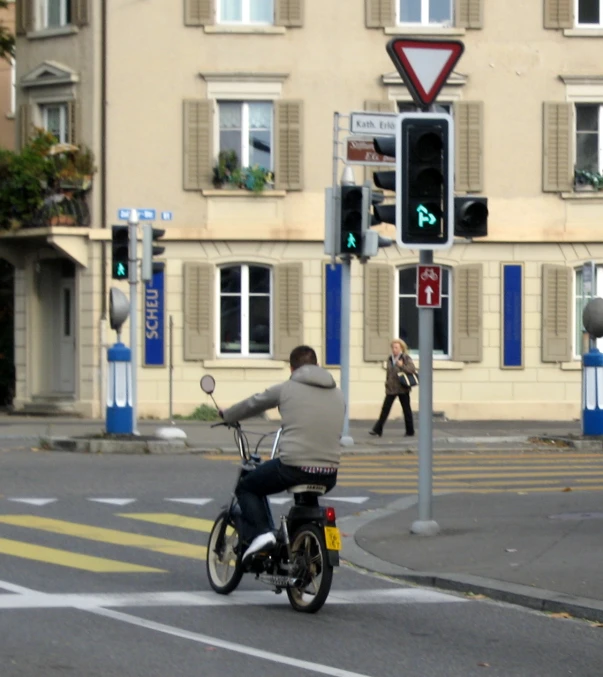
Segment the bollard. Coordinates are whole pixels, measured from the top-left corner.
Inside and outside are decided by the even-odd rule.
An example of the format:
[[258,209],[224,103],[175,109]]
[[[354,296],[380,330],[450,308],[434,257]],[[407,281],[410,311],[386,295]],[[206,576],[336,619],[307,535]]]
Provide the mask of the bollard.
[[106,433],[111,434],[133,434],[132,384],[131,353],[129,348],[119,341],[108,349],[108,374],[106,420]]
[[593,348],[582,356],[583,371],[582,378],[582,431],[584,436],[603,436],[603,354],[597,348]]

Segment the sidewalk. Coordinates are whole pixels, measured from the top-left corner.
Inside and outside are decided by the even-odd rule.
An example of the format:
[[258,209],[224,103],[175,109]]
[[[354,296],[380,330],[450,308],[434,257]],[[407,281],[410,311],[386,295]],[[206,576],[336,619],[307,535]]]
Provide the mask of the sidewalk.
[[[485,595],[492,598],[547,611],[565,611],[572,615],[603,622],[603,492],[559,492],[540,494],[503,493],[497,494],[457,494],[435,495],[433,501],[433,517],[441,527],[441,533],[430,537],[411,535],[411,523],[419,517],[415,497],[402,498],[388,509],[363,516],[356,523],[342,524],[342,531],[354,532],[354,543],[344,547],[344,557],[357,564],[423,584]],[[369,553],[369,561],[362,555]]]
[[[580,423],[576,421],[566,422],[516,421],[447,421],[434,418],[433,425],[434,449],[438,451],[500,447],[505,448],[532,447],[528,440],[544,435],[563,436],[580,433]],[[40,436],[53,437],[70,437],[103,433],[104,421],[75,418],[43,417],[26,417],[0,414],[0,440],[15,440],[38,441]],[[374,421],[351,421],[350,433],[354,441],[354,445],[343,452],[367,453],[405,451],[416,451],[418,447],[418,431],[414,438],[405,438],[403,421],[399,419],[388,422],[382,438],[371,437],[368,433]],[[176,421],[175,425],[186,432],[188,445],[194,450],[220,450],[224,452],[236,450],[231,432],[221,427],[212,429],[209,422]],[[255,434],[275,431],[278,427],[278,421],[254,419],[245,424],[245,429]],[[170,422],[141,420],[139,424],[139,432],[143,435],[154,435],[158,428],[169,426]],[[249,441],[253,442],[259,438],[251,433]],[[270,443],[268,439],[263,447]]]

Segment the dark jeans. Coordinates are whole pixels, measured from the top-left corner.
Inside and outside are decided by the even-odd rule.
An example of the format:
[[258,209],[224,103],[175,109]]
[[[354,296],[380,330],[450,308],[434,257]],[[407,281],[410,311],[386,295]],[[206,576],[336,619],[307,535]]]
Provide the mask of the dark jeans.
[[300,484],[320,484],[326,486],[328,492],[336,485],[337,473],[324,474],[307,473],[295,467],[283,464],[279,459],[272,459],[261,464],[241,480],[235,491],[242,512],[244,532],[241,536],[242,540],[248,543],[259,534],[269,531],[272,527],[265,503],[264,497],[281,492],[290,487]]
[[410,402],[410,393],[408,392],[397,395],[386,395],[383,404],[380,416],[373,429],[376,433],[381,434],[385,423],[387,419],[394,401],[398,397],[400,401],[403,411],[406,430],[406,434],[414,434],[414,424]]

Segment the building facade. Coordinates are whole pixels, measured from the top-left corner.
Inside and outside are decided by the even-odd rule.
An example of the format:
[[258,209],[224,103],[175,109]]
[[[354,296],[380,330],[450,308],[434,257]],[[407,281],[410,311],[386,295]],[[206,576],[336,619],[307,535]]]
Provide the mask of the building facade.
[[[6,59],[0,62],[0,148],[13,149],[15,144],[15,77],[16,69],[14,63],[9,63]],[[5,10],[0,9],[0,22],[12,33],[14,33],[15,25],[15,7],[14,0],[11,0]]]
[[[218,383],[217,397],[223,406],[287,377],[287,352],[301,342],[313,344],[325,364],[331,311],[327,286],[329,258],[324,255],[324,188],[332,183],[333,112],[408,110],[412,100],[384,49],[392,35],[462,39],[466,51],[437,99],[454,117],[456,134],[456,193],[489,197],[489,236],[434,255],[444,271],[442,308],[435,315],[434,409],[456,419],[498,418],[571,419],[580,415],[583,282],[583,265],[590,260],[603,264],[603,192],[596,191],[603,161],[603,70],[599,57],[603,43],[603,0],[553,0],[490,2],[477,0],[180,0],[134,3],[124,0],[17,0],[17,96],[18,138],[23,144],[34,126],[45,126],[62,141],[89,144],[99,165],[88,199],[90,226],[29,226],[0,236],[0,254],[15,266],[17,408],[53,402],[91,416],[103,415],[107,345],[116,339],[106,324],[108,287],[128,285],[111,279],[110,231],[128,207],[155,211],[155,226],[166,229],[161,313],[152,310],[140,285],[139,416],[165,416],[168,411],[168,326],[172,324],[174,413],[188,414],[205,399],[198,386],[201,375],[212,372]],[[385,360],[391,338],[402,334],[414,351],[418,346],[415,267],[419,253],[392,246],[364,265],[352,263],[351,417],[375,418],[382,400]],[[227,171],[234,153],[239,166],[257,168],[242,177]],[[355,167],[359,184],[371,171]],[[603,273],[594,279],[595,292],[603,285]]]

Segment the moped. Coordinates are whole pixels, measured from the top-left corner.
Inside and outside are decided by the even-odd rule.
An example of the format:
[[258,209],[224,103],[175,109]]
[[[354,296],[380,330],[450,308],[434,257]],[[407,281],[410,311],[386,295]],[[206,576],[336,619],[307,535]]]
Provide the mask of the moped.
[[[269,549],[254,554],[243,563],[242,555],[246,546],[242,541],[242,514],[234,490],[230,500],[217,517],[210,532],[206,563],[209,582],[215,592],[226,595],[236,589],[244,574],[251,573],[261,582],[270,585],[278,595],[285,589],[292,608],[299,612],[314,613],[323,607],[330,592],[334,566],[338,566],[341,547],[341,535],[336,523],[335,508],[320,505],[318,498],[326,492],[326,487],[317,483],[293,486],[288,490],[293,496],[294,502],[287,515],[282,515],[276,530],[268,500],[264,497],[264,503],[271,526],[276,536],[276,544]],[[210,427],[225,426],[232,429],[241,460],[235,488],[242,479],[263,463],[258,450],[262,440],[270,435],[274,435],[270,458],[276,458],[282,427],[274,433],[262,434],[252,454],[247,434],[240,425],[221,422]],[[208,374],[201,379],[201,389],[213,398],[215,379]]]

